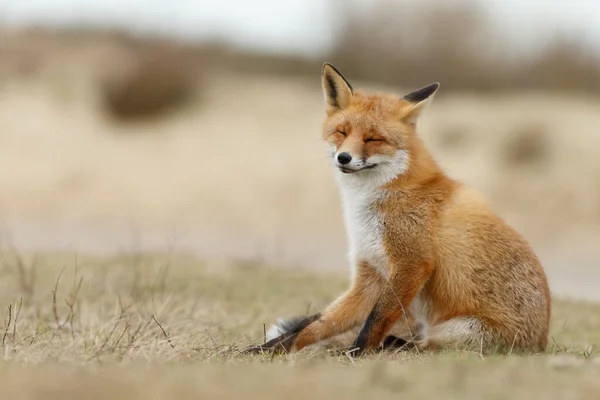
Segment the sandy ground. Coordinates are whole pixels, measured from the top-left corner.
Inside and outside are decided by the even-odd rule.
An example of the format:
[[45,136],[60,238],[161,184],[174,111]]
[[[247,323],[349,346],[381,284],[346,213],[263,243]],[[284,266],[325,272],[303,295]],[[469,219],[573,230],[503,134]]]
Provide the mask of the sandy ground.
[[[318,70],[313,81],[218,74],[208,78],[201,101],[160,122],[122,126],[112,123],[99,112],[92,79],[74,65],[64,70],[52,65],[38,77],[4,81],[0,94],[0,217],[3,223],[2,244],[12,243],[23,250],[67,250],[104,253],[124,250],[173,248],[191,251],[202,257],[254,259],[287,267],[346,268],[345,237],[337,192],[320,137],[323,108]],[[559,295],[600,299],[600,263],[600,163],[599,100],[531,94],[498,97],[444,96],[442,91],[421,122],[421,134],[449,174],[483,191],[494,208],[532,242],[548,271],[553,290]],[[545,149],[541,157],[526,165],[517,165],[507,157],[509,143],[522,132],[540,131]],[[357,81],[354,86],[370,87]]]

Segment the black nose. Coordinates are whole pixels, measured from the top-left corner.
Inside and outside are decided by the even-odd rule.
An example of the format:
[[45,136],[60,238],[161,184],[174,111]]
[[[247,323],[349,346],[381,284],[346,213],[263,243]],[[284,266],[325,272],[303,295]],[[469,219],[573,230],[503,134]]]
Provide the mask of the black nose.
[[350,154],[346,152],[341,152],[343,153],[338,154],[337,159],[340,164],[345,165],[351,162],[352,158]]

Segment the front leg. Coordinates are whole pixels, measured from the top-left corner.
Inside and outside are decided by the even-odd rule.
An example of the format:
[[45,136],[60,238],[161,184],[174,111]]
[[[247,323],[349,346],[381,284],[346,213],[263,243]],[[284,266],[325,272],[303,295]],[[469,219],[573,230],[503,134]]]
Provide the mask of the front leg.
[[430,276],[432,271],[431,264],[427,262],[419,262],[399,268],[393,268],[389,279],[371,311],[368,316],[364,326],[353,346],[353,355],[360,355],[369,350],[375,350],[382,342],[394,324],[405,314],[406,310],[414,298]]
[[305,347],[323,340],[328,339],[356,327],[365,320],[376,301],[384,283],[383,279],[372,266],[366,263],[358,263],[354,281],[350,289],[343,295],[327,307],[323,312],[293,323],[288,329],[284,329],[283,334],[262,345],[253,347],[247,350],[255,352],[266,350],[283,350],[289,352],[293,350],[300,350]]
[[353,288],[325,309],[321,314],[319,318],[300,331],[293,345],[294,350],[298,351],[308,346],[333,337],[346,332],[351,329],[358,327],[367,317],[377,298],[377,291],[372,289],[358,288]]

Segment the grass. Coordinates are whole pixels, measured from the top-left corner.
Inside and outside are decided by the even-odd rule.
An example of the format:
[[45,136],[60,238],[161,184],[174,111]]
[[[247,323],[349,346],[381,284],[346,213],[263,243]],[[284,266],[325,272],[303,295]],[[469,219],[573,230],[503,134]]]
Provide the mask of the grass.
[[0,397],[14,399],[113,398],[117,399],[220,398],[361,398],[368,397],[389,398],[401,395],[454,399],[487,398],[499,399],[564,398],[594,398],[600,389],[600,356],[600,305],[556,299],[553,307],[552,338],[547,354],[528,357],[504,356],[483,357],[479,354],[463,352],[425,353],[410,352],[379,354],[357,359],[316,349],[285,356],[240,355],[238,349],[263,340],[263,323],[268,324],[280,316],[303,314],[322,308],[347,286],[346,276],[340,273],[268,268],[236,262],[202,262],[184,255],[122,255],[109,258],[98,258],[64,254],[27,256],[5,251],[0,258],[0,304],[3,308],[2,351],[0,365]]

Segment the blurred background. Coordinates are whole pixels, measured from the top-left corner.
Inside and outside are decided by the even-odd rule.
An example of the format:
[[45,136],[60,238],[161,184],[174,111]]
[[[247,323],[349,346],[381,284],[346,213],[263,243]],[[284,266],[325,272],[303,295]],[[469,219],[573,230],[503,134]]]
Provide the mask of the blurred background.
[[338,194],[320,137],[324,110],[319,71],[324,60],[334,63],[356,88],[391,91],[400,95],[437,80],[442,87],[420,124],[420,133],[448,174],[484,192],[492,207],[531,242],[545,265],[555,294],[600,299],[600,4],[595,0],[566,2],[555,0],[401,0],[175,1],[60,0],[32,1],[0,0],[0,244],[28,251],[76,251],[96,254],[123,251],[186,251],[206,259],[244,260],[289,268],[346,269],[346,240]]

